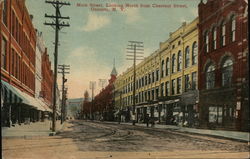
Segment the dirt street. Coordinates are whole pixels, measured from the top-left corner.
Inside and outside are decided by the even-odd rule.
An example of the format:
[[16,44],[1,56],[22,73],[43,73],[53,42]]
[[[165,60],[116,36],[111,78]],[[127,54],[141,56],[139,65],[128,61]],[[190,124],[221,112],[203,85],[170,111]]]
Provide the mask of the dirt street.
[[247,143],[210,137],[177,132],[171,130],[141,127],[129,125],[105,123],[99,122],[75,121],[70,121],[65,126],[64,131],[55,136],[47,137],[36,137],[21,139],[3,139],[2,155],[6,159],[79,159],[99,159],[110,158],[125,159],[129,158],[138,159],[143,159],[186,158],[249,158],[249,147]]

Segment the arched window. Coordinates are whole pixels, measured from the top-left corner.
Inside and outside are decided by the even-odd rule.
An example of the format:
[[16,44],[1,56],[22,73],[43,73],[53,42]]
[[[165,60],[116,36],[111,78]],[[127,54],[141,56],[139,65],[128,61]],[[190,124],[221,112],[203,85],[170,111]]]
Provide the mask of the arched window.
[[182,67],[182,54],[180,50],[178,53],[177,61],[178,63],[177,67],[177,71],[180,71]]
[[172,56],[172,73],[174,73],[176,69],[176,57],[174,53]]
[[207,30],[204,35],[204,52],[207,53],[209,52],[209,35]]
[[230,33],[230,38],[231,42],[234,42],[235,41],[236,27],[236,20],[235,16],[231,16],[230,21],[231,25],[230,23],[231,28]]
[[222,65],[222,86],[228,87],[231,86],[233,71],[233,61],[229,58],[227,58]]
[[215,84],[215,66],[211,64],[207,67],[206,72],[206,89],[209,89],[214,88]]
[[190,50],[188,45],[185,50],[185,68],[186,68],[190,66]]
[[164,60],[162,60],[161,65],[161,77],[164,77],[164,68],[165,66],[164,67],[164,63],[165,65]]
[[198,53],[198,46],[196,41],[195,41],[192,46],[192,65],[198,64],[197,63],[198,59],[197,61]]
[[215,50],[216,48],[217,42],[216,44],[217,36],[217,31],[216,27],[213,27],[212,32],[212,49]]
[[168,57],[166,60],[166,76],[168,76],[170,72],[169,69],[170,71],[170,62]]
[[221,24],[220,40],[220,44],[221,46],[225,46],[226,42],[226,24],[224,20]]

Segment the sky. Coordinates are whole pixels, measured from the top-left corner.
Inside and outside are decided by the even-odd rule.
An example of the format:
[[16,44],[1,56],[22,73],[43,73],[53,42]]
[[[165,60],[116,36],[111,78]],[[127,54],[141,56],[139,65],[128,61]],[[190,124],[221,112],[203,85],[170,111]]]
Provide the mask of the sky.
[[[128,68],[132,66],[132,61],[126,60],[126,49],[129,41],[140,41],[144,43],[144,57],[147,57],[159,48],[159,43],[166,41],[169,37],[169,33],[173,32],[179,28],[183,22],[190,22],[198,16],[197,9],[200,0],[67,0],[59,0],[63,2],[69,2],[71,6],[63,6],[60,11],[62,16],[69,16],[71,20],[65,20],[65,22],[69,22],[70,26],[61,30],[59,36],[59,41],[58,64],[63,64],[70,65],[70,74],[65,75],[68,80],[66,84],[68,88],[68,98],[78,98],[83,97],[84,91],[90,91],[89,86],[90,81],[96,81],[95,95],[99,93],[101,88],[98,83],[99,79],[110,79],[110,75],[115,61],[115,65],[118,75],[123,73]],[[35,28],[44,33],[43,36],[52,64],[54,61],[54,44],[55,34],[53,28],[49,26],[45,26],[44,22],[51,22],[51,20],[44,17],[45,13],[55,15],[55,8],[50,4],[45,3],[45,0],[26,0],[26,5],[30,14],[34,15],[33,23]],[[91,10],[90,4],[102,6],[93,8],[108,9],[111,11],[97,11]],[[116,11],[112,11],[112,8],[106,7],[106,3],[118,6],[124,5],[123,9],[116,7]],[[171,8],[166,7],[162,8],[154,8],[155,5],[171,5]],[[129,7],[125,7],[126,4],[132,4],[140,6],[135,8]],[[61,87],[61,74],[58,74],[58,83]],[[185,8],[174,8],[175,5],[185,5]],[[150,5],[150,8],[139,7],[142,5]],[[76,5],[81,3],[81,7]]]

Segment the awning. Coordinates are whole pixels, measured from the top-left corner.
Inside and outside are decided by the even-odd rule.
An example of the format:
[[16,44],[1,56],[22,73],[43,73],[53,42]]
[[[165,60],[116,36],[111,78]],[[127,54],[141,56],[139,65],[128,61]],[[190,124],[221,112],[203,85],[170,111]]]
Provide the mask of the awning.
[[178,99],[174,99],[176,100],[169,100],[164,102],[164,104],[170,104],[175,103],[181,101]]
[[12,86],[8,83],[2,80],[1,81],[2,87],[1,94],[3,91],[3,98],[6,98],[2,100],[4,100],[4,102],[11,103],[21,103],[26,102],[25,98],[23,98],[23,97],[18,90],[18,89]]
[[[34,98],[25,93],[13,86],[12,86],[8,83],[2,80],[1,81],[1,82],[5,88],[6,88],[10,91],[9,94],[9,95],[13,97],[10,97],[12,102],[14,98],[16,102],[17,101],[19,100],[17,99],[20,99],[20,103],[22,103],[33,107],[38,110],[45,111],[45,108],[37,101],[38,100]],[[11,94],[13,94],[17,97],[15,97]]]

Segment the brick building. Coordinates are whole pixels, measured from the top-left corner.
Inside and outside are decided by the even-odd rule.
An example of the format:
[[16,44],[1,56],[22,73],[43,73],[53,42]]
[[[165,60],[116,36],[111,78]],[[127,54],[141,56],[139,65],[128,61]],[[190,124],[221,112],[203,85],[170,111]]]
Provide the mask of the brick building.
[[1,95],[3,98],[3,104],[1,104],[2,114],[3,115],[2,122],[10,125],[13,123],[20,123],[26,121],[33,121],[37,120],[38,112],[44,109],[34,98],[35,94],[35,64],[36,32],[32,23],[32,16],[30,16],[26,7],[24,0],[4,0],[1,6],[0,19],[0,34],[1,66]]
[[208,0],[205,4],[202,0],[198,6],[199,20],[198,28],[199,28],[199,83],[199,106],[201,125],[206,127],[244,130],[248,127],[249,119],[248,88],[248,42],[247,31],[248,21],[245,13],[247,4],[244,0]]
[[51,69],[51,64],[48,53],[47,52],[47,47],[42,55],[42,76],[41,91],[41,95],[48,106],[52,109],[52,105],[53,101],[52,102],[53,86],[53,73]]

